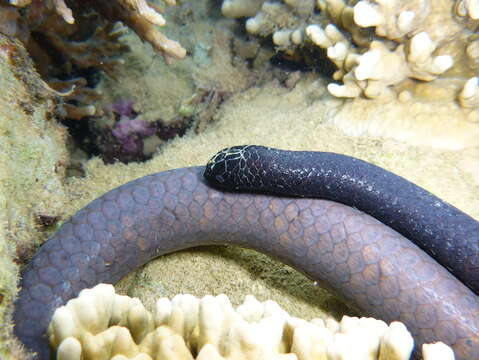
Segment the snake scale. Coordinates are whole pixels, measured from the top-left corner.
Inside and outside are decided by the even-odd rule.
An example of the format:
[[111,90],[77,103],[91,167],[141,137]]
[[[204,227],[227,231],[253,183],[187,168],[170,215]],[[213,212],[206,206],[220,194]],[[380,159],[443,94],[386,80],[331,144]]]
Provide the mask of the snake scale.
[[408,181],[381,168],[351,157],[332,153],[284,151],[256,146],[243,146],[222,150],[204,167],[180,168],[143,177],[116,188],[96,199],[75,214],[43,245],[23,272],[14,313],[14,333],[40,360],[51,357],[46,330],[54,310],[84,289],[101,282],[114,283],[133,270],[158,256],[191,247],[216,244],[229,244],[254,249],[272,256],[297,269],[315,281],[331,289],[369,315],[388,321],[401,320],[414,335],[416,345],[440,340],[453,347],[457,359],[479,359],[479,300],[473,291],[478,292],[477,256],[479,245],[479,223],[469,216]]

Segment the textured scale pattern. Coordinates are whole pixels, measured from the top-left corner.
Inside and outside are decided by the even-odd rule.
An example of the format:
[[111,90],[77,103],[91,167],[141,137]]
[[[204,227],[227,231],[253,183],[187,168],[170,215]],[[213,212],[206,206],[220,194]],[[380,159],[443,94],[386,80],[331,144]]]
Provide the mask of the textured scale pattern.
[[314,197],[336,201],[356,208],[367,213],[400,233],[415,243],[453,273],[458,278],[479,295],[479,222],[458,209],[418,186],[399,176],[379,167],[356,158],[335,153],[306,151],[288,151],[252,145],[246,145],[224,149],[214,156],[206,167],[205,176],[212,184],[220,188],[269,193],[291,196]]
[[194,167],[163,172],[138,179],[111,191],[92,202],[67,221],[43,246],[24,272],[19,296],[14,313],[15,333],[28,348],[38,353],[41,359],[49,359],[50,353],[46,337],[46,329],[54,310],[85,288],[101,282],[114,283],[131,271],[157,256],[185,248],[209,244],[232,244],[255,249],[280,259],[303,272],[312,279],[332,289],[370,315],[388,321],[399,320],[404,322],[413,334],[417,344],[441,340],[453,347],[457,359],[479,359],[479,303],[477,297],[418,247],[388,227],[362,212],[341,204],[325,200],[284,198],[265,195],[223,192],[211,188],[203,178],[204,167]]

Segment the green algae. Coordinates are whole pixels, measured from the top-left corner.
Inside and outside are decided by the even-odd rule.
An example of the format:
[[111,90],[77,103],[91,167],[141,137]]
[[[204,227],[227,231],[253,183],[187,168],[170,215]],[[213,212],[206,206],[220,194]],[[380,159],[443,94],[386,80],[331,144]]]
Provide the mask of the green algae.
[[21,352],[11,337],[12,325],[11,320],[12,304],[16,295],[19,269],[17,262],[29,257],[45,236],[37,221],[37,215],[57,213],[63,197],[63,173],[68,157],[65,146],[66,131],[53,120],[49,120],[53,100],[52,93],[46,86],[33,69],[23,48],[19,43],[11,41],[4,36],[0,36],[0,77],[2,84],[0,95],[0,279],[0,359],[21,358]]

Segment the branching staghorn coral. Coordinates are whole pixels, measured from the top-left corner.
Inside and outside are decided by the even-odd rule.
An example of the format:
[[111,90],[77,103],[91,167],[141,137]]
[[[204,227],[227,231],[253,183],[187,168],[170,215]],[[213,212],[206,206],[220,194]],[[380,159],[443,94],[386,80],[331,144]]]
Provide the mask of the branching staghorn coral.
[[[165,25],[165,21],[163,17],[159,12],[159,8],[151,4],[148,4],[146,0],[125,0],[107,1],[90,0],[88,3],[106,18],[112,21],[121,21],[136,32],[140,38],[152,44],[153,47],[168,58],[182,58],[186,55],[186,51],[178,42],[171,40],[160,32],[156,30],[155,25],[161,26]],[[168,4],[174,4],[174,1],[168,0]]]
[[[272,0],[268,1],[240,0],[223,0],[222,12],[227,17],[250,17],[246,22],[246,30],[251,34],[262,36],[272,36],[273,42],[279,50],[298,51],[304,46],[318,46],[326,51],[327,57],[338,67],[332,78],[338,82],[328,85],[329,92],[336,97],[351,97],[365,96],[369,98],[387,97],[396,94],[403,98],[410,98],[422,84],[436,79],[445,80],[462,107],[477,107],[479,92],[477,73],[479,66],[479,40],[475,31],[479,23],[479,6],[477,1],[467,0],[454,1],[410,0]],[[434,92],[429,96],[434,99]]]
[[[150,4],[145,0],[124,0],[106,1],[86,0],[82,1],[46,0],[9,0],[10,5],[0,5],[0,32],[19,39],[23,42],[34,60],[38,70],[49,85],[56,90],[63,100],[59,104],[57,114],[62,118],[80,119],[87,116],[98,115],[99,110],[94,107],[89,100],[98,99],[101,95],[87,85],[88,81],[76,73],[92,68],[98,68],[113,76],[115,65],[122,62],[121,56],[128,50],[127,46],[117,40],[124,34],[126,28],[118,25],[120,21],[133,30],[144,40],[148,42],[167,59],[184,57],[187,51],[177,42],[169,39],[157,30],[157,26],[166,25],[158,7]],[[174,1],[164,1],[169,5],[174,5]],[[70,79],[60,81],[60,77]]]
[[[131,28],[143,39],[151,43],[155,48],[166,56],[177,58],[181,58],[185,56],[186,52],[179,43],[168,38],[156,30],[155,26],[164,26],[166,22],[161,14],[159,8],[148,3],[147,0],[117,0],[109,1],[88,0],[74,2],[75,7],[80,8],[84,7],[94,9],[99,12],[102,16],[111,21],[121,21]],[[71,8],[67,6],[64,0],[48,0],[38,1],[32,4],[32,0],[9,0],[10,4],[19,7],[25,7],[30,5],[36,8],[34,11],[38,16],[45,17],[49,15],[41,13],[55,10],[57,14],[61,16],[66,23],[71,24],[75,23],[75,17]],[[174,5],[176,1],[168,0],[167,5]]]
[[[81,291],[79,296],[56,310],[48,330],[50,342],[57,351],[57,360],[102,359],[124,360],[128,359],[145,360],[157,359],[170,360],[184,359],[211,360],[303,360],[322,359],[326,360],[369,359],[394,360],[409,359],[413,348],[413,338],[402,323],[394,322],[389,325],[379,320],[344,316],[340,323],[331,318],[307,321],[290,316],[273,301],[260,302],[249,294],[241,305],[235,309],[226,295],[208,296],[199,299],[191,295],[177,295],[171,301],[164,297],[157,301],[153,313],[147,311],[138,299],[116,294],[112,285],[100,284],[93,288]],[[423,355],[425,360],[453,360],[454,355],[451,349],[442,343],[423,345]]]

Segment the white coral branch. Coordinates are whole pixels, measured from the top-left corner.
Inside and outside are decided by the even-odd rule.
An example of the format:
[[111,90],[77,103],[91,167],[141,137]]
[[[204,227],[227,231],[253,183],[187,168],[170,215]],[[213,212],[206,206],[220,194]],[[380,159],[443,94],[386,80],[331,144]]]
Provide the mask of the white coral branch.
[[164,26],[166,22],[162,15],[157,12],[152,8],[148,4],[145,0],[123,0],[124,3],[131,6],[136,12],[137,10],[139,14],[149,22],[156,25]]
[[408,60],[412,73],[412,77],[422,80],[428,81],[432,80],[449,69],[453,64],[453,60],[451,56],[447,55],[433,56],[436,46],[426,32],[421,32],[413,37],[410,42]]
[[[371,318],[360,318],[344,316],[340,322],[331,319],[315,319],[307,321],[291,316],[272,300],[260,302],[251,295],[246,296],[244,303],[235,310],[226,295],[208,296],[199,299],[191,295],[177,295],[171,300],[164,298],[158,300],[153,314],[146,310],[138,299],[117,295],[112,285],[100,284],[93,288],[81,291],[79,296],[56,310],[48,330],[51,344],[57,348],[57,360],[108,359],[114,354],[113,360],[126,359],[193,359],[190,348],[194,348],[198,352],[197,359],[204,360],[209,359],[222,360],[245,359],[255,360],[320,359],[387,358],[401,360],[409,359],[413,346],[412,336],[401,322],[393,322],[388,326],[385,322]],[[441,353],[450,354],[453,350],[440,342],[424,349],[431,355]],[[440,357],[447,360],[452,358]]]
[[54,5],[58,14],[61,15],[64,20],[69,24],[73,24],[74,22],[74,18],[71,9],[65,4],[64,0],[53,0]]

